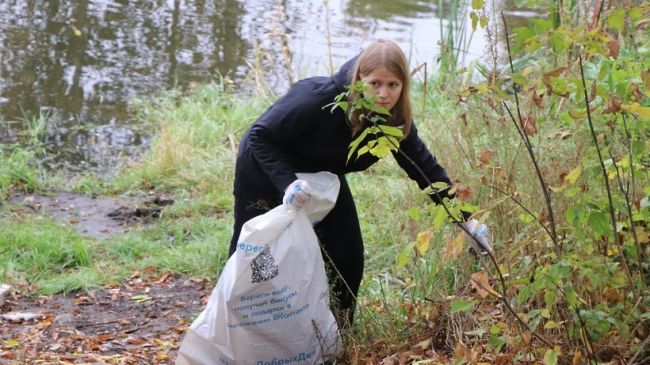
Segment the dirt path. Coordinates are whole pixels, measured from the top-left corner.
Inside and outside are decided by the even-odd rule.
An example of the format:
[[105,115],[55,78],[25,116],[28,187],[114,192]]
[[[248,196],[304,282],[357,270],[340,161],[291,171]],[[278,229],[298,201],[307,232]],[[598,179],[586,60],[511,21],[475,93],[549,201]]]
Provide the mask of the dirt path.
[[136,272],[126,283],[84,294],[30,298],[23,298],[14,292],[8,296],[0,309],[1,317],[34,314],[33,320],[0,318],[0,364],[59,364],[63,363],[120,364],[172,364],[184,332],[194,318],[203,309],[212,288],[202,279],[181,277],[170,273],[157,277],[150,277],[145,273]]

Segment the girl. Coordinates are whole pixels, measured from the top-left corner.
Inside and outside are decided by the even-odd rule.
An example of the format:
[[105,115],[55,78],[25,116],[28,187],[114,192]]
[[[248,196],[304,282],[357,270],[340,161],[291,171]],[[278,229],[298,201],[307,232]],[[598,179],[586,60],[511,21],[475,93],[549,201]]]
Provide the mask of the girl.
[[[301,80],[263,114],[256,121],[244,135],[239,148],[235,172],[234,189],[235,202],[234,211],[235,219],[230,254],[234,253],[239,234],[244,223],[278,205],[284,197],[284,203],[299,208],[309,197],[302,189],[306,183],[296,178],[295,172],[309,172],[328,171],[338,175],[341,183],[338,199],[332,211],[314,227],[321,242],[326,263],[330,260],[329,277],[337,307],[335,312],[342,326],[351,323],[364,265],[364,249],[355,204],[345,177],[347,173],[365,170],[379,159],[367,153],[357,158],[347,158],[349,144],[367,125],[354,114],[349,121],[345,112],[338,108],[333,112],[323,106],[333,103],[335,97],[346,90],[345,86],[360,80],[369,85],[375,94],[376,103],[390,111],[390,124],[401,127],[405,135],[398,147],[417,164],[431,182],[444,182],[451,186],[450,179],[419,137],[412,119],[409,93],[410,85],[408,64],[402,50],[392,41],[379,39],[373,42],[356,57],[348,61],[333,77],[315,77]],[[401,167],[423,189],[428,186],[427,182],[407,159],[396,152],[392,154]],[[440,202],[435,195],[431,195],[435,202]],[[440,196],[447,196],[441,191]]]

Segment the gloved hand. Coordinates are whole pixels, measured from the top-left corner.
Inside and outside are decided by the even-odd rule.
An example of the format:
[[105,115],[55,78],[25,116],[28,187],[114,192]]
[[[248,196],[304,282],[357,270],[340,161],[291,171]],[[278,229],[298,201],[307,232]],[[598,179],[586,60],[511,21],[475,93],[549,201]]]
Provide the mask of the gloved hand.
[[302,208],[305,203],[310,199],[311,195],[304,190],[309,187],[308,183],[304,180],[300,179],[297,179],[289,185],[285,191],[283,198],[283,204],[293,207],[294,209],[298,209]]
[[468,237],[470,244],[470,250],[474,249],[472,250],[476,253],[484,254],[488,252],[492,252],[492,249],[488,233],[488,225],[480,223],[475,219],[470,219],[468,222],[462,223],[465,228],[469,231],[472,237],[476,238],[476,242],[473,238]]

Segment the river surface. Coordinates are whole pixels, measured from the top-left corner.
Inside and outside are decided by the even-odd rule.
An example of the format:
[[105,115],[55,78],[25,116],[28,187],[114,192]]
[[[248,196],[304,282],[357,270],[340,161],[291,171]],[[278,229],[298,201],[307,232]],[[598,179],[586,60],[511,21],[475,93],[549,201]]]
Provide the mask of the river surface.
[[[441,34],[449,23],[447,15],[452,6],[448,1],[403,0],[57,0],[1,0],[0,5],[0,143],[20,143],[26,120],[39,115],[47,115],[48,125],[43,137],[48,153],[44,163],[47,168],[73,172],[86,171],[108,172],[122,157],[135,155],[148,144],[150,138],[129,121],[128,103],[135,97],[154,95],[162,90],[186,87],[194,83],[227,80],[243,92],[254,92],[256,70],[264,73],[256,79],[280,94],[294,80],[304,76],[329,73],[358,52],[368,40],[381,37],[393,39],[400,44],[409,58],[411,67],[427,62],[430,70],[439,55]],[[479,31],[460,40],[465,60],[480,60],[487,52],[486,32]],[[507,17],[517,24],[535,14],[510,12]],[[252,67],[258,59],[260,67]]]

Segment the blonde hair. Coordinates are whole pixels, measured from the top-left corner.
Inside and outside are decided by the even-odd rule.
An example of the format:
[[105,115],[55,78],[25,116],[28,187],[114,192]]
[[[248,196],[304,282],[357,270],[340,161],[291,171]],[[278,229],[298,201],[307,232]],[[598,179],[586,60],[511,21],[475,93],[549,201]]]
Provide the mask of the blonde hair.
[[[401,48],[394,41],[383,39],[377,39],[362,51],[355,64],[351,78],[351,84],[354,84],[377,69],[384,68],[388,70],[402,82],[402,90],[398,101],[391,111],[391,115],[388,121],[389,125],[400,126],[407,137],[411,129],[412,121],[412,113],[409,93],[410,87],[410,75],[407,60]],[[353,134],[362,129],[364,122],[360,119],[360,115],[364,111],[358,110],[351,114],[350,119],[350,124]],[[350,100],[358,96],[350,93]]]

